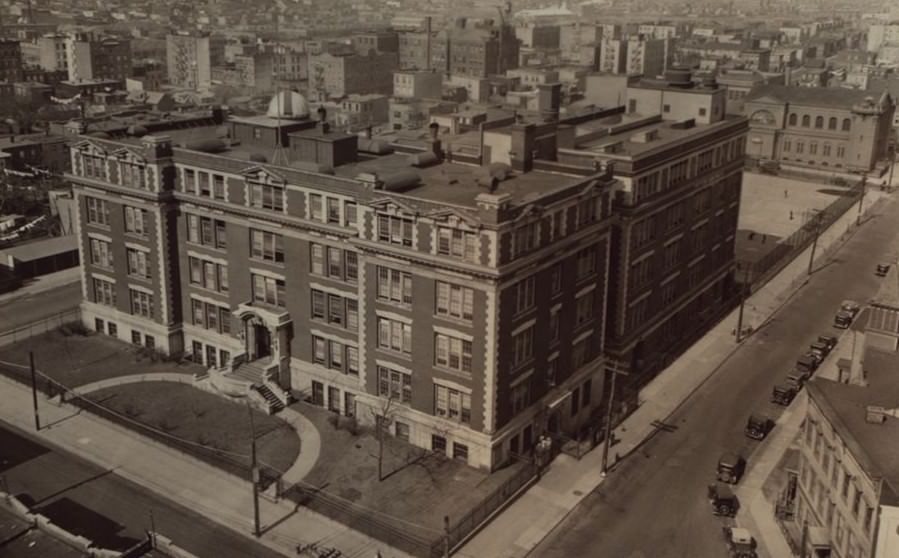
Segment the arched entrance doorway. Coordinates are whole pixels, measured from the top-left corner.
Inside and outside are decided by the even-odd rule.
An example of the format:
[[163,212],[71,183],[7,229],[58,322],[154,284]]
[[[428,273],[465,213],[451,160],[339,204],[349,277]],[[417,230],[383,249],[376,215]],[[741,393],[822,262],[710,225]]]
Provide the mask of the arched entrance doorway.
[[248,360],[252,361],[272,356],[272,337],[271,332],[263,321],[257,316],[253,315],[244,320],[244,324],[246,345],[245,349],[248,356]]

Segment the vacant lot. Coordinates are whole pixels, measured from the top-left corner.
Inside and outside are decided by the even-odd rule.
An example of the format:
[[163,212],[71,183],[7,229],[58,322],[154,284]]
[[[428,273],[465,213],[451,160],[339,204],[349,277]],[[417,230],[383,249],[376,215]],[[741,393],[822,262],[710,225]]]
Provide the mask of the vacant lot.
[[829,205],[848,189],[828,184],[824,177],[819,185],[806,181],[754,173],[744,173],[738,228],[742,230],[750,230],[782,238],[788,236],[797,230],[805,221],[811,210],[822,209]]

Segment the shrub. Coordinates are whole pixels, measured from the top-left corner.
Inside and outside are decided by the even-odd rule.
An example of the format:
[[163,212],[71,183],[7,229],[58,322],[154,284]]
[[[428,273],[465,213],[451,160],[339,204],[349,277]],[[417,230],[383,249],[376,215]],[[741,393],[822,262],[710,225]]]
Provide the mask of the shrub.
[[345,423],[345,427],[348,432],[353,436],[358,436],[361,430],[358,421],[355,416],[347,417]]
[[333,428],[338,429],[339,425],[340,417],[339,415],[335,413],[336,414],[330,414],[327,419],[327,421]]
[[80,336],[88,336],[91,332],[81,321],[75,321],[60,325],[57,330],[63,336],[67,337],[75,335]]
[[156,425],[164,432],[168,433],[174,430],[178,426],[173,423],[167,418],[162,418]]
[[130,403],[127,403],[123,408],[124,413],[131,418],[135,418],[140,416],[143,412],[142,410]]

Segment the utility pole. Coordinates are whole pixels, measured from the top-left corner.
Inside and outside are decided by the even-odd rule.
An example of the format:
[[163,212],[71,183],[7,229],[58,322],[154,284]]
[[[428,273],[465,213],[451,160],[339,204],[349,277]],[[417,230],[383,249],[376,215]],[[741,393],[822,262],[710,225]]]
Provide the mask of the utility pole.
[[747,289],[749,288],[749,274],[748,270],[744,270],[743,277],[740,287],[740,303],[737,326],[735,334],[737,344],[742,340],[742,334],[744,314],[744,309]]
[[804,519],[801,537],[801,544],[799,554],[799,558],[806,558],[807,554],[806,550],[807,546],[808,532],[808,519]]
[[445,514],[444,519],[444,532],[445,530],[444,539],[444,549],[443,558],[450,558],[450,523],[449,516]]
[[815,214],[814,221],[815,225],[814,230],[814,236],[813,240],[808,267],[808,275],[810,276],[813,271],[813,265],[815,253],[820,231],[820,223],[821,213],[819,212]]
[[156,540],[156,534],[155,521],[153,512],[152,507],[149,511],[150,529],[151,548],[155,549],[157,545]]
[[892,186],[893,174],[895,163],[896,150],[896,146],[894,143],[890,148],[890,168],[887,186],[887,192],[892,192]]
[[611,386],[609,393],[605,424],[604,428],[605,432],[601,470],[601,475],[604,479],[608,471],[608,456],[610,445],[610,441],[612,434],[611,424],[617,377],[618,373],[617,365],[611,368],[612,373]]
[[863,209],[863,203],[866,191],[867,173],[865,173],[862,179],[861,184],[861,193],[859,199],[859,203],[857,217],[857,225],[861,225],[861,220]]
[[33,405],[35,425],[36,432],[41,429],[39,416],[38,399],[36,383],[36,370],[34,362],[34,356],[33,351],[29,351],[29,356],[31,377],[31,381]]
[[251,405],[247,404],[250,422],[251,432],[251,476],[253,503],[254,523],[253,535],[257,538],[261,536],[258,484],[259,478],[259,472],[257,464],[256,439],[256,435]]

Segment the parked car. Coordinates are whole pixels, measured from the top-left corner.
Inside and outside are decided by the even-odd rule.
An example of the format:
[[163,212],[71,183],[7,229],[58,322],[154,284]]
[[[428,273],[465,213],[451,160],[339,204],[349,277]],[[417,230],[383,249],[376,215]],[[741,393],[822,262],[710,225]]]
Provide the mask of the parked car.
[[736,496],[728,485],[717,482],[708,486],[708,497],[714,514],[718,516],[729,517],[735,517],[738,507],[738,501]]
[[775,424],[773,420],[765,415],[757,414],[753,414],[748,418],[744,433],[747,437],[757,440],[763,440],[773,428]]
[[890,266],[890,264],[877,264],[875,274],[880,277],[885,277],[887,274],[889,270]]
[[810,344],[810,351],[818,356],[821,361],[830,353],[831,349],[830,345],[821,341],[817,341]]
[[796,386],[797,390],[802,388],[806,382],[811,376],[811,374],[805,371],[799,370],[794,370],[788,374],[785,378],[784,382],[788,385]]
[[802,356],[797,360],[795,367],[796,369],[809,374],[809,376],[816,371],[821,361],[820,356],[810,351]]
[[838,341],[837,337],[829,334],[822,334],[818,336],[818,342],[824,343],[828,346],[830,351],[835,347]]
[[756,542],[749,531],[745,528],[731,527],[723,527],[724,535],[729,554],[731,558],[757,558],[756,547]]
[[789,405],[798,393],[799,388],[788,383],[785,382],[780,384],[775,385],[772,391],[771,401],[774,403],[785,406]]
[[745,471],[746,461],[742,455],[734,452],[725,452],[719,459],[717,467],[717,480],[725,483],[734,484],[738,483]]
[[851,313],[841,310],[835,315],[834,320],[834,327],[841,329],[847,329],[851,326],[854,315]]

